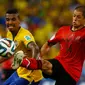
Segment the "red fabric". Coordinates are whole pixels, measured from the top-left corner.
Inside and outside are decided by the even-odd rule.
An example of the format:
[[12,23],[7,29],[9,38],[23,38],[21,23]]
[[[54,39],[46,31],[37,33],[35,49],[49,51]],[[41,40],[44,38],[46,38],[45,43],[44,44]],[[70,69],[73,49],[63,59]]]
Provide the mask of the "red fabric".
[[[60,54],[57,56],[56,57],[57,61],[58,59],[62,65],[65,69],[71,76],[71,77],[77,81],[79,80],[82,70],[83,63],[85,58],[85,28],[83,28],[74,32],[71,30],[71,26],[64,26],[62,27],[61,27],[57,33],[56,33],[54,37],[52,37],[49,41],[48,39],[48,43],[54,44],[58,42],[60,43]],[[57,68],[56,70],[58,70]]]
[[39,60],[33,59],[35,58],[29,58],[31,59],[24,58],[21,65],[22,66],[32,70],[40,69],[41,67],[41,61]]
[[7,60],[2,63],[2,68],[5,69],[12,69],[11,65],[13,60],[13,57]]

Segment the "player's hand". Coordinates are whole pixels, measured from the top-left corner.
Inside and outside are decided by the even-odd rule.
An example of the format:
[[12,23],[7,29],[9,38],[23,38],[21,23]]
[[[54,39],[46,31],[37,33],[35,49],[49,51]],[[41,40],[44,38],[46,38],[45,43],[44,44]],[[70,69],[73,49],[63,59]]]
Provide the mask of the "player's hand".
[[16,69],[20,66],[23,59],[25,55],[23,51],[19,51],[14,54],[14,59],[12,64],[12,68],[15,69]]

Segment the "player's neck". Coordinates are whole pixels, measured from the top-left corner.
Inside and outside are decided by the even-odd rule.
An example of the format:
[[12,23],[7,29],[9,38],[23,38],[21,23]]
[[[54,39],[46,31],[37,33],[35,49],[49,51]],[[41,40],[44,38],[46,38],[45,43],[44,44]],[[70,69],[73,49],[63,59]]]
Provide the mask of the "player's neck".
[[76,31],[81,29],[85,26],[82,26],[78,27],[72,27],[72,31]]
[[13,38],[15,38],[15,37],[18,33],[20,29],[20,26],[18,30],[17,28],[17,30],[12,32]]

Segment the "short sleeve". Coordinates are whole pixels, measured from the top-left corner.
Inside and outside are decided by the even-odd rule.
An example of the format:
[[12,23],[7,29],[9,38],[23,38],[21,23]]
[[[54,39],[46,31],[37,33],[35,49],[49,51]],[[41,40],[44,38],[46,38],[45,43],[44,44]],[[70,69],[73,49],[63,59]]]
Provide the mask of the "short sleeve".
[[62,33],[63,27],[62,27],[49,39],[48,42],[50,44],[56,44],[56,43],[61,41],[62,37]]
[[31,33],[26,35],[25,34],[23,41],[26,47],[30,42],[33,42],[31,41],[35,42],[33,35]]

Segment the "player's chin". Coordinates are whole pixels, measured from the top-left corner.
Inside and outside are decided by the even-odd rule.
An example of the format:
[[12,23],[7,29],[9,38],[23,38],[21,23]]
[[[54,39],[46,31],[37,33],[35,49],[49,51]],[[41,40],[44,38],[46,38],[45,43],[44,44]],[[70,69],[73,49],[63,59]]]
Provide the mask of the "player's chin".
[[73,27],[76,28],[81,27],[79,25],[75,24],[73,24]]
[[73,27],[77,28],[82,28],[82,26],[80,25],[78,25]]
[[14,28],[8,28],[8,31],[9,29],[12,33],[14,30]]

